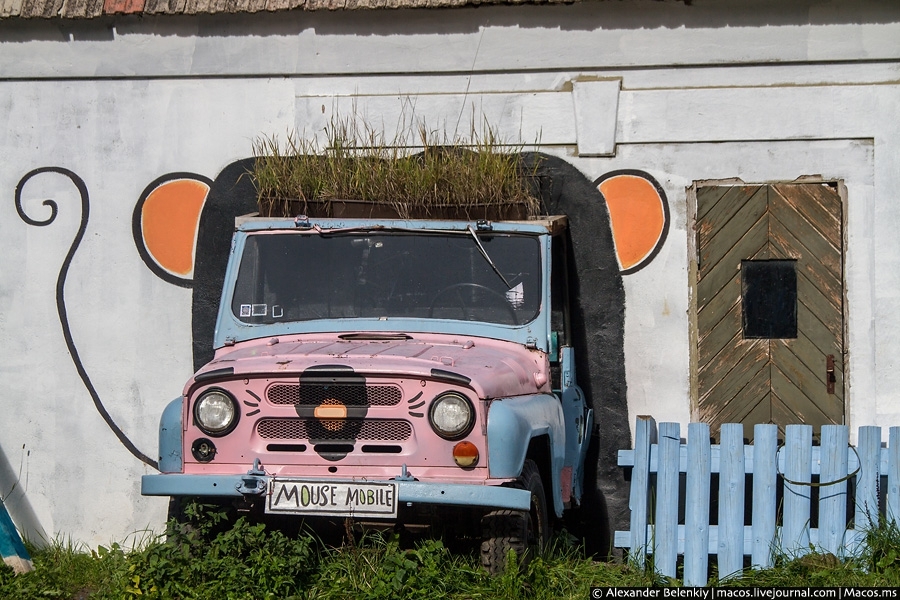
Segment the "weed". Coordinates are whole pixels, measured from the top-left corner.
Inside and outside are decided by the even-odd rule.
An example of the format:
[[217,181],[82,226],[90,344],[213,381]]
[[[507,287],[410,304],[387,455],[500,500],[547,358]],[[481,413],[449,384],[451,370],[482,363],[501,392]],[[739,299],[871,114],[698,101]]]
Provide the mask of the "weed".
[[897,552],[900,547],[900,531],[895,523],[882,522],[878,524],[871,523],[865,534],[866,541],[860,554],[842,559],[830,553],[811,548],[809,553],[799,557],[775,553],[773,569],[747,569],[738,577],[730,577],[725,581],[712,580],[709,585],[724,585],[736,587],[758,586],[763,587],[786,587],[809,586],[819,587],[860,586],[897,587],[900,583],[900,559]]
[[310,598],[328,599],[353,597],[371,599],[454,598],[460,588],[471,587],[473,582],[482,580],[487,575],[462,557],[451,555],[440,540],[424,540],[412,548],[403,548],[396,535],[385,536],[376,534],[368,534],[352,547],[348,546],[333,550],[327,560],[323,561],[314,583],[308,594]]
[[166,539],[160,538],[127,556],[127,576],[126,597],[169,598],[222,598],[222,590],[228,590],[227,596],[235,598],[284,598],[295,594],[305,587],[317,561],[317,548],[312,536],[305,535],[291,539],[278,530],[268,531],[263,523],[251,524],[243,516],[210,538],[210,534],[226,520],[226,514],[220,507],[190,504],[184,509],[185,523],[170,522]]
[[871,524],[866,533],[866,539],[863,552],[860,557],[860,562],[865,570],[878,577],[883,577],[886,585],[900,586],[900,528],[895,520],[882,519],[877,525]]
[[0,566],[0,597],[7,599],[62,598],[66,599],[85,598],[108,598],[121,597],[124,584],[125,551],[117,544],[111,544],[108,548],[101,546],[91,552],[69,540],[55,540],[42,549],[28,547],[35,567],[31,572],[14,576],[11,569],[4,564]]

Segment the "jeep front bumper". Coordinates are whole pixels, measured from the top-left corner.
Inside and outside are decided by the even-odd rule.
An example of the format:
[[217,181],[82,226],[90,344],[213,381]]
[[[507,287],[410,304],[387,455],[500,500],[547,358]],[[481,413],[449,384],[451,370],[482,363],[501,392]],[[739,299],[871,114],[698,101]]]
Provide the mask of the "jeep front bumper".
[[[530,491],[497,486],[413,481],[397,478],[389,481],[397,486],[397,501],[401,503],[473,506],[518,510],[528,510],[530,506]],[[146,496],[187,496],[252,497],[265,495],[270,480],[270,476],[253,474],[235,475],[208,475],[156,474],[142,476],[141,493]]]

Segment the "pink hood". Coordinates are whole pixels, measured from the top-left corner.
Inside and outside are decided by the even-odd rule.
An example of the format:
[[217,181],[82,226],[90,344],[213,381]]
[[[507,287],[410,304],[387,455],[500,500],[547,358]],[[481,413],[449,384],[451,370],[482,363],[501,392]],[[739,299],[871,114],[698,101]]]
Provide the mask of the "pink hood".
[[283,335],[277,338],[250,341],[217,350],[215,359],[203,367],[196,375],[232,367],[235,375],[245,374],[249,376],[299,374],[312,366],[347,366],[360,375],[373,376],[434,378],[433,370],[460,375],[471,380],[470,385],[481,398],[507,397],[549,391],[549,365],[547,355],[539,350],[532,350],[515,343],[484,338],[434,334],[416,334],[410,339],[370,339],[352,340],[340,339],[336,334]]

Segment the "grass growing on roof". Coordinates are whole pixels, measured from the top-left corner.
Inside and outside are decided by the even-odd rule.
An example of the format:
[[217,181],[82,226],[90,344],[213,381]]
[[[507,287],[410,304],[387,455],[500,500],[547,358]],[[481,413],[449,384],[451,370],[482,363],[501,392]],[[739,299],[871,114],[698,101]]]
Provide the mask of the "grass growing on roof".
[[540,214],[540,201],[530,192],[527,180],[534,172],[534,167],[526,168],[520,159],[522,144],[507,145],[486,122],[479,131],[472,123],[469,135],[452,137],[429,129],[421,122],[400,127],[390,139],[357,116],[345,118],[336,117],[325,129],[325,143],[290,132],[282,143],[276,136],[259,137],[252,146],[256,160],[252,174],[257,188],[260,214],[267,216],[296,216],[298,211],[317,217],[316,210],[327,210],[330,203],[340,200],[351,200],[388,207],[401,218],[443,216],[450,209],[469,218],[498,218],[510,215],[527,218]]

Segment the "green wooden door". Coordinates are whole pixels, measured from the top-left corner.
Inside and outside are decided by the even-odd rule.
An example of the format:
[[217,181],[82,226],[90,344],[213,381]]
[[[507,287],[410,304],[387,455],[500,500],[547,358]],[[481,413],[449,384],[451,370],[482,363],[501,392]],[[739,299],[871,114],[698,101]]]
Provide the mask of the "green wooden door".
[[844,423],[843,354],[842,201],[835,184],[790,183],[762,185],[696,186],[698,270],[697,294],[698,326],[697,367],[698,408],[701,420],[710,424],[716,438],[721,423],[738,422],[745,424],[744,436],[751,440],[753,423],[789,424],[802,423],[812,424],[817,435],[820,425]]

